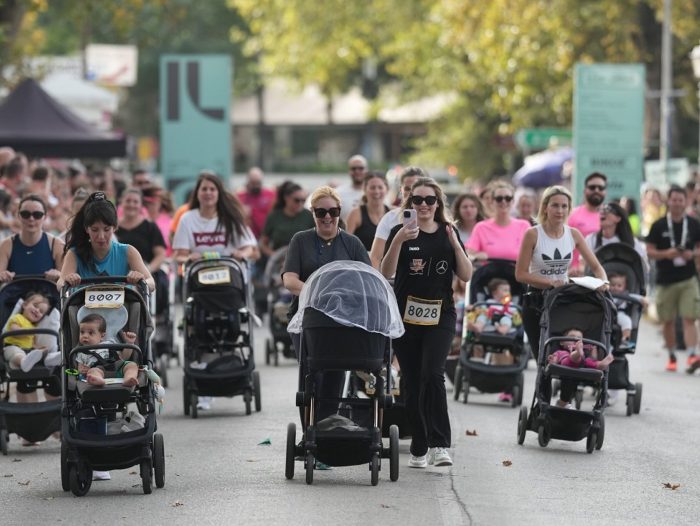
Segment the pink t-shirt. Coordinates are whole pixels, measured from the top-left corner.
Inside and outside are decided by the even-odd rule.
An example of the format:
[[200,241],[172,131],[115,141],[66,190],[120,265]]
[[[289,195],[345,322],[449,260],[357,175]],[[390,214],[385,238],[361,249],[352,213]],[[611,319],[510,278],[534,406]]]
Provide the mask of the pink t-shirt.
[[496,224],[494,219],[490,219],[479,222],[475,225],[471,235],[466,245],[466,249],[476,252],[485,252],[490,259],[505,259],[515,261],[518,257],[522,240],[526,231],[531,226],[529,222],[521,219],[511,219],[510,223],[506,226],[501,226]]
[[[575,208],[574,208],[569,217],[568,222],[568,226],[575,228],[581,232],[584,238],[591,233],[598,232],[600,229],[600,214],[597,210],[592,212],[587,209],[585,205],[581,205]],[[572,259],[572,267],[577,268],[579,263],[580,255],[577,249],[575,250]]]

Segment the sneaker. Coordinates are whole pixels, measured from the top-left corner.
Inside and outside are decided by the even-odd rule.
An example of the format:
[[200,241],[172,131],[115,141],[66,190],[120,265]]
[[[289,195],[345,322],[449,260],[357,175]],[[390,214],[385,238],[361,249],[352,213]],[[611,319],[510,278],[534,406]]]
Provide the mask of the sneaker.
[[21,370],[26,373],[32,369],[43,357],[43,351],[38,349],[34,349],[27,354],[21,361],[20,366]]
[[672,355],[671,355],[666,365],[666,371],[672,372],[676,372],[677,370],[677,364],[676,357]]
[[212,397],[206,396],[201,396],[198,398],[197,409],[206,411],[211,409],[211,403]]
[[511,403],[513,398],[511,393],[503,392],[499,394],[498,399],[499,402],[510,403]]
[[695,354],[691,354],[687,357],[686,366],[688,367],[692,367],[696,362],[700,361],[700,356],[699,356]]
[[692,376],[696,370],[700,369],[700,359],[696,359],[687,367],[686,372],[687,374],[691,374]]
[[429,455],[428,463],[437,467],[446,466],[452,466],[453,464],[452,460],[446,448],[437,447],[432,449],[431,453]]
[[53,367],[61,365],[62,357],[60,352],[56,351],[57,352],[48,353],[44,360],[44,364],[48,367]]
[[427,455],[416,456],[414,455],[410,455],[408,466],[411,468],[426,468],[428,464]]
[[102,481],[111,480],[111,475],[109,471],[93,471],[93,481]]

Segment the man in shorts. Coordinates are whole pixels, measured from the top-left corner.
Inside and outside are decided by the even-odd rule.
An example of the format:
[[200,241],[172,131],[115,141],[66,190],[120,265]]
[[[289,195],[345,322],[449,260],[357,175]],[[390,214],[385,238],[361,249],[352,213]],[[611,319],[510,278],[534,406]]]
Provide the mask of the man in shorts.
[[662,322],[665,345],[669,353],[669,360],[666,367],[666,371],[677,371],[675,331],[675,320],[678,315],[682,318],[684,339],[689,352],[687,365],[691,373],[695,364],[699,359],[696,355],[697,337],[695,322],[700,316],[700,293],[696,266],[700,250],[700,222],[686,214],[687,196],[685,189],[678,186],[673,186],[669,189],[667,204],[668,214],[654,222],[646,239],[648,257],[657,261],[656,285],[657,284],[655,301],[659,320]]

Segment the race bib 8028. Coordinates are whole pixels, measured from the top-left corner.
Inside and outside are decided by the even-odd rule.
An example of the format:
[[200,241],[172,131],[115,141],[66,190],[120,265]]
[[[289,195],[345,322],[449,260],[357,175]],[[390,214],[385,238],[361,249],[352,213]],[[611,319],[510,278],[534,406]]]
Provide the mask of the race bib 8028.
[[442,300],[431,300],[414,297],[409,295],[407,301],[403,319],[405,323],[416,325],[426,325],[424,326],[438,325],[441,313]]
[[123,288],[112,288],[96,289],[92,288],[85,291],[85,306],[88,308],[120,308],[124,303],[124,299],[125,293]]

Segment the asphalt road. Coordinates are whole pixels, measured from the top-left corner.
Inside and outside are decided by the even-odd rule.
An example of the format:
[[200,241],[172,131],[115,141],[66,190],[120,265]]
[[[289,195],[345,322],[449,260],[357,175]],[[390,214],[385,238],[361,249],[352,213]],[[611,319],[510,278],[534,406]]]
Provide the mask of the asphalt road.
[[[36,447],[21,447],[13,434],[8,457],[0,457],[0,525],[65,524],[313,524],[475,524],[494,525],[560,523],[577,524],[696,524],[700,513],[700,462],[698,454],[700,378],[663,372],[664,358],[657,328],[645,322],[641,331],[639,352],[631,360],[632,380],[645,383],[641,415],[626,417],[622,399],[606,412],[606,439],[602,450],[586,455],[585,441],[574,443],[553,440],[546,449],[538,447],[536,434],[528,432],[524,447],[516,444],[517,411],[498,403],[495,396],[471,392],[468,406],[450,399],[455,465],[451,468],[407,469],[408,442],[401,441],[401,474],[398,482],[390,482],[386,462],[377,487],[371,487],[367,465],[316,472],[313,486],[305,485],[300,462],[293,481],[284,478],[284,452],[287,423],[299,418],[294,402],[296,367],[291,360],[282,360],[279,367],[265,366],[261,352],[257,353],[262,382],[262,412],[245,416],[242,398],[216,400],[212,409],[195,420],[183,416],[181,404],[181,375],[172,367],[165,411],[158,420],[166,448],[166,487],[143,496],[137,469],[114,471],[112,481],[94,482],[87,497],[77,498],[61,490],[59,468],[59,442],[51,439]],[[526,373],[526,401],[531,397],[534,375],[532,366]],[[262,351],[265,331],[260,330],[256,347]],[[664,488],[663,483],[680,484],[675,490]],[[477,436],[467,436],[465,431],[476,431]],[[258,445],[269,438],[271,445]]]

